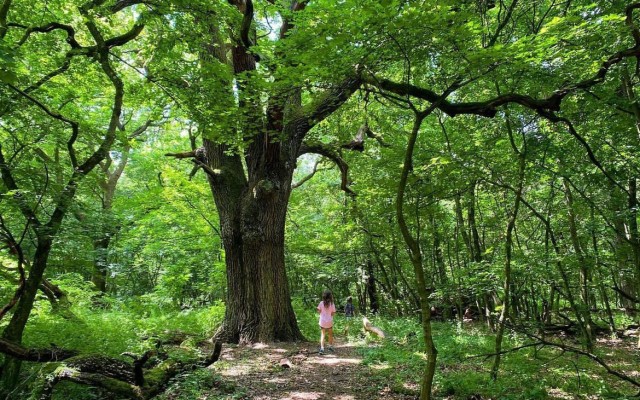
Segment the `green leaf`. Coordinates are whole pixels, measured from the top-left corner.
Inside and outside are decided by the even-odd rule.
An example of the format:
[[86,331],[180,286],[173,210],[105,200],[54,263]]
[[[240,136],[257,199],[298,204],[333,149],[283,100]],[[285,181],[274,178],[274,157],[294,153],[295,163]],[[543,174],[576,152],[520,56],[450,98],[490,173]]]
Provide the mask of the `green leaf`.
[[4,83],[11,84],[15,84],[17,81],[17,76],[13,71],[2,69],[0,69],[0,81]]

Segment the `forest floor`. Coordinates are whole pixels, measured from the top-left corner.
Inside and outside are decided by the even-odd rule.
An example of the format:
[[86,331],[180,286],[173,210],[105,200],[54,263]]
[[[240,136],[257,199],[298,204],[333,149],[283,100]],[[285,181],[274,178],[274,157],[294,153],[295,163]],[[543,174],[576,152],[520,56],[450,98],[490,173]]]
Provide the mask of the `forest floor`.
[[[226,397],[212,393],[212,399],[223,399],[294,400],[322,400],[326,399],[349,400],[367,399],[400,400],[414,399],[415,395],[405,395],[392,392],[387,386],[372,385],[370,378],[373,373],[371,366],[363,365],[363,359],[358,353],[356,344],[336,340],[333,352],[326,352],[322,355],[318,353],[318,344],[309,342],[301,343],[276,343],[264,344],[260,343],[250,346],[226,346],[223,350],[220,360],[211,367],[217,371],[226,385],[232,384],[235,388],[234,394]],[[406,389],[410,391],[417,391],[418,387]]]

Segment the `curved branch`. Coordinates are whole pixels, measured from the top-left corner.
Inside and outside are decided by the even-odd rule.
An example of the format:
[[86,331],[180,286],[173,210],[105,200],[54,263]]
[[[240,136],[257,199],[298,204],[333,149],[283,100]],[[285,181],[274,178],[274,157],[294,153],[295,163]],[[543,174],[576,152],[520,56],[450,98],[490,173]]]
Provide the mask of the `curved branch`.
[[178,159],[190,158],[194,158],[198,155],[196,155],[196,150],[192,150],[192,151],[176,153],[165,153],[165,156],[170,157],[174,157]]
[[311,110],[307,112],[304,118],[308,121],[309,129],[316,125],[325,119],[344,104],[349,98],[360,86],[363,82],[359,76],[353,76],[344,80],[340,84],[326,92],[321,94],[321,98],[316,100],[315,105]]
[[240,34],[241,40],[245,48],[249,49],[253,44],[250,39],[249,36],[251,25],[253,21],[254,11],[253,4],[252,0],[246,0],[244,14],[243,12],[243,17]]
[[[8,303],[0,309],[0,320],[5,316],[7,312],[13,308],[24,292],[26,280],[24,266],[26,262],[22,248],[19,242],[17,242],[10,231],[6,226],[5,221],[0,213],[0,228],[4,237],[4,240],[8,245],[10,253],[15,253],[18,262],[17,266],[19,274],[18,287],[15,292],[14,295]],[[24,229],[28,229],[28,226]]]
[[133,40],[141,33],[145,26],[144,24],[136,23],[131,30],[119,36],[114,37],[105,41],[104,45],[109,49],[114,47],[121,46]]
[[391,147],[391,145],[385,142],[381,136],[375,133],[367,126],[367,128],[366,133],[367,137],[375,139],[381,146],[387,148]]
[[[499,107],[511,103],[515,103],[539,112],[552,112],[559,111],[562,100],[568,95],[578,90],[584,90],[604,81],[607,74],[612,67],[626,58],[635,57],[640,57],[640,43],[636,46],[616,53],[603,62],[597,73],[592,77],[557,90],[549,97],[545,99],[536,99],[530,96],[514,93],[500,95],[492,99],[480,102],[453,103],[449,101],[441,101],[437,107],[451,117],[463,114],[477,115],[492,118],[496,115]],[[371,75],[363,77],[363,82],[398,95],[416,97],[433,103],[439,101],[439,95],[434,91],[405,83],[399,83],[386,79],[381,79]]]
[[326,157],[333,161],[338,167],[341,173],[341,189],[351,196],[356,196],[356,193],[349,188],[348,173],[349,166],[340,155],[340,154],[330,147],[319,144],[307,145],[309,144],[302,144],[298,156],[304,154],[313,153],[321,155]]
[[221,171],[213,169],[206,163],[206,158],[205,149],[202,147],[188,152],[172,153],[166,153],[165,156],[172,157],[179,159],[191,158],[191,161],[196,165],[196,169],[193,170],[191,174],[193,175],[197,172],[197,168],[202,168],[204,172],[208,175],[213,179],[220,179]]
[[[74,168],[73,174],[56,202],[56,206],[47,225],[51,232],[57,232],[76,192],[78,182],[91,172],[108,154],[108,152],[116,138],[116,131],[120,123],[120,116],[122,111],[124,95],[124,86],[123,82],[111,65],[109,59],[109,52],[95,23],[87,12],[89,8],[102,4],[106,0],[95,0],[81,6],[80,10],[85,19],[85,23],[97,45],[98,53],[96,58],[103,71],[114,87],[113,102],[109,124],[105,133],[104,138],[97,149],[80,165]],[[76,129],[68,144],[70,155],[74,157],[73,144],[78,135]]]
[[17,46],[23,45],[28,39],[32,33],[45,33],[50,32],[56,30],[64,30],[67,34],[66,42],[74,49],[78,49],[82,48],[75,38],[75,30],[72,26],[56,22],[52,22],[46,25],[38,27],[28,27],[22,38],[18,41]]
[[635,297],[630,294],[619,287],[615,281],[614,282],[614,286],[610,288],[612,289],[626,299],[634,303],[639,304],[640,304],[640,298]]
[[308,181],[313,178],[318,171],[321,171],[318,169],[319,163],[320,165],[321,160],[317,160],[314,164],[312,172],[307,175],[304,177],[299,181],[291,184],[291,189],[295,189],[301,186]]
[[114,14],[124,9],[134,5],[140,4],[144,4],[150,6],[159,6],[159,3],[155,3],[150,1],[140,0],[118,0],[111,8],[111,10]]
[[29,93],[37,89],[54,77],[59,75],[67,71],[70,65],[72,54],[68,52],[63,63],[60,67],[52,71],[44,76],[39,80],[33,84],[23,90],[25,93]]
[[602,359],[593,353],[576,348],[575,347],[551,341],[533,334],[525,332],[525,334],[531,338],[535,339],[540,343],[548,346],[560,348],[560,349],[576,354],[582,355],[594,361],[605,369],[610,374],[639,388],[640,388],[640,382],[625,374],[612,368]]
[[57,112],[49,110],[44,104],[30,95],[26,92],[19,89],[11,84],[7,84],[10,88],[22,96],[29,100],[41,109],[47,114],[53,118],[61,121],[71,125],[72,130],[72,134],[67,144],[69,154],[74,170],[77,166],[77,160],[74,147],[73,146],[79,134],[79,125],[78,123],[63,116]]
[[59,112],[49,110],[44,104],[30,95],[26,92],[18,88],[11,84],[6,83],[10,88],[33,103],[41,109],[47,114],[53,118],[61,121],[71,125],[73,133],[76,137],[78,134],[79,125],[78,123],[63,116]]
[[497,28],[496,31],[490,39],[487,47],[491,47],[495,44],[501,33],[511,19],[511,16],[519,0],[513,0],[507,11],[507,12],[504,18]]
[[65,380],[94,387],[100,387],[105,389],[112,393],[129,399],[142,400],[146,398],[138,386],[113,378],[101,374],[78,371],[77,369],[65,367],[57,369],[53,376],[47,380],[45,384],[39,399],[44,400],[52,399],[53,390],[58,383]]
[[374,133],[369,127],[366,121],[358,130],[356,136],[351,143],[340,146],[342,148],[360,151],[364,151],[364,137],[375,139],[381,146],[387,148],[392,146],[384,141],[382,137]]
[[570,133],[586,150],[590,161],[603,173],[608,180],[623,191],[623,192],[628,194],[627,189],[613,178],[604,168],[595,155],[587,141],[580,135],[577,132],[571,121],[563,117],[559,117],[555,114],[551,112],[539,112],[540,115],[552,122],[561,122],[566,125]]
[[29,223],[33,224],[36,227],[40,226],[41,224],[34,211],[30,208],[20,190],[12,174],[11,168],[6,161],[2,149],[2,143],[0,143],[0,176],[6,188],[14,192],[13,198],[17,201],[20,210]]
[[626,23],[632,31],[632,33],[637,47],[640,45],[640,30],[633,21],[633,11],[636,9],[640,9],[640,3],[635,3],[627,6],[625,10],[626,18]]

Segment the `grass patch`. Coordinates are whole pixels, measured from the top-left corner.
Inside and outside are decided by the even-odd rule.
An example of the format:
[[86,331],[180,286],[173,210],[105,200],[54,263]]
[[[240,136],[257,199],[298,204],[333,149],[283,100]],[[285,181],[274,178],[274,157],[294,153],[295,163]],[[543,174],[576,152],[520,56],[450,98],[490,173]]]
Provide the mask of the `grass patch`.
[[[494,357],[477,356],[493,353],[495,335],[480,324],[460,324],[447,322],[434,322],[433,326],[434,338],[438,352],[438,357],[434,382],[434,393],[436,398],[457,399],[466,399],[473,395],[479,395],[486,398],[518,400],[560,398],[566,393],[572,398],[587,398],[594,395],[601,399],[629,399],[638,391],[605,372],[601,367],[584,357],[567,353],[563,354],[557,349],[551,348],[534,349],[528,348],[503,355],[498,381],[490,381],[489,374]],[[388,334],[389,340],[378,341],[370,337],[361,338],[361,353],[364,358],[364,363],[370,367],[372,381],[379,386],[388,386],[392,391],[402,394],[416,394],[419,390],[419,384],[425,364],[425,356],[420,325],[414,320],[377,318],[371,322],[382,328]],[[614,366],[619,363],[633,362],[634,354],[620,349],[601,348],[598,352]],[[526,338],[510,332],[503,341],[503,350],[526,344]]]

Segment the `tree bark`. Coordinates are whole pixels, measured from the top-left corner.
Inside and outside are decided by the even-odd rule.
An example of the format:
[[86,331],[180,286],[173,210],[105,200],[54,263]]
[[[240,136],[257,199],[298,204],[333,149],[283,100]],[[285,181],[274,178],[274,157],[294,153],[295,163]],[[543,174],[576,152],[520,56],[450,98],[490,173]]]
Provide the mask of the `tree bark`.
[[91,280],[92,282],[100,292],[106,292],[107,270],[108,262],[107,257],[109,244],[112,236],[108,233],[101,237],[93,241],[94,251],[94,268],[92,272]]
[[[210,25],[211,45],[202,48],[201,63],[219,62],[232,67],[234,80],[225,82],[228,97],[236,100],[238,108],[238,121],[227,128],[228,137],[237,137],[240,133],[246,140],[243,145],[234,146],[209,139],[203,134],[203,154],[196,155],[195,162],[205,170],[220,219],[220,231],[224,248],[228,289],[225,319],[215,336],[224,341],[244,343],[259,341],[294,341],[303,339],[291,303],[285,266],[284,247],[285,220],[291,189],[292,177],[298,156],[303,152],[303,140],[311,128],[337,110],[361,84],[360,77],[350,77],[335,87],[320,94],[310,107],[302,108],[300,88],[293,88],[287,92],[264,93],[252,80],[256,66],[256,56],[250,51],[248,39],[239,43],[233,37],[231,49],[216,27]],[[243,15],[242,30],[244,38],[252,28],[253,10],[251,1],[229,0]],[[285,32],[293,27],[292,21],[284,20],[281,29],[281,39],[286,40]],[[210,121],[198,121],[204,131]],[[304,2],[295,6],[292,12],[304,8]],[[268,97],[266,108],[260,100]],[[278,53],[275,57],[283,57],[287,55]]]
[[245,176],[239,155],[228,155],[226,147],[205,140],[205,147],[210,168],[220,171],[219,176],[209,178],[210,185],[220,218],[221,234],[225,252],[228,291],[225,320],[216,337],[226,341],[245,343],[276,340],[293,341],[302,339],[291,304],[284,260],[284,239],[285,219],[289,197],[293,168],[285,168],[284,162],[265,165],[264,170],[247,180]]

